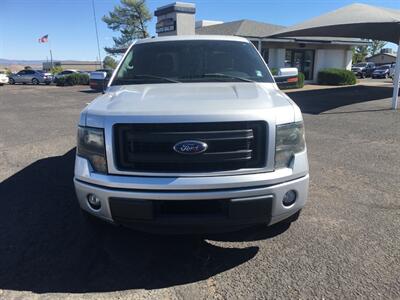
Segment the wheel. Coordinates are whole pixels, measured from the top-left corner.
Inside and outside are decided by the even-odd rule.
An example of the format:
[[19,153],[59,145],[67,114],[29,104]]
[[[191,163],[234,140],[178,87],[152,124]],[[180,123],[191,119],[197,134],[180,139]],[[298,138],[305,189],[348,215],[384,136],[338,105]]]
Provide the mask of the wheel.
[[362,79],[366,78],[366,74],[362,73],[361,72],[361,77]]
[[11,78],[9,78],[9,84],[14,85],[15,84],[15,80]]
[[386,73],[384,77],[386,79],[390,78],[388,77],[390,76]]
[[49,85],[50,85],[50,82],[47,82],[44,84]]
[[0,82],[0,86],[3,86],[5,84],[1,83]]
[[32,84],[37,85],[40,83],[38,79],[34,78],[32,80]]

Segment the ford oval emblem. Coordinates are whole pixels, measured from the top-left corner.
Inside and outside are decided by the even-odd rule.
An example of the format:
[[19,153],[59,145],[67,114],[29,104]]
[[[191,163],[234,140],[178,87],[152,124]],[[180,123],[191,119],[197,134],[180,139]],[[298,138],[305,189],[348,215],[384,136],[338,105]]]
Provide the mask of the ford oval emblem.
[[180,154],[200,154],[206,151],[208,147],[209,146],[205,143],[200,141],[190,140],[185,140],[187,141],[182,141],[175,144],[173,148],[175,152],[179,153]]

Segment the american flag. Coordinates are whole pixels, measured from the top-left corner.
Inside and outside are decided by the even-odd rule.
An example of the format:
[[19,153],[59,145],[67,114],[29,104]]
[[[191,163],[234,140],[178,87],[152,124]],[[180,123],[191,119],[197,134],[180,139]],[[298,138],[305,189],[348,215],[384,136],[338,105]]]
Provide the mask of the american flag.
[[48,42],[48,34],[47,34],[42,37],[38,39],[39,43],[44,43]]

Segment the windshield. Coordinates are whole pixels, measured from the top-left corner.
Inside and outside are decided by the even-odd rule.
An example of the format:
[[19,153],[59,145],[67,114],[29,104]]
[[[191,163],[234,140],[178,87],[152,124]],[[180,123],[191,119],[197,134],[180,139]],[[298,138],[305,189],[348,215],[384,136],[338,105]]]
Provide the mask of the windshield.
[[357,67],[365,67],[366,65],[366,63],[358,63],[353,66]]
[[390,66],[386,65],[382,66],[381,66],[376,69],[380,70],[386,70],[390,68]]
[[274,82],[266,66],[255,48],[250,44],[245,42],[229,41],[201,40],[186,40],[184,41],[154,42],[139,44],[133,46],[120,67],[112,85],[139,84],[159,83],[194,82],[247,82],[251,81],[264,82]]

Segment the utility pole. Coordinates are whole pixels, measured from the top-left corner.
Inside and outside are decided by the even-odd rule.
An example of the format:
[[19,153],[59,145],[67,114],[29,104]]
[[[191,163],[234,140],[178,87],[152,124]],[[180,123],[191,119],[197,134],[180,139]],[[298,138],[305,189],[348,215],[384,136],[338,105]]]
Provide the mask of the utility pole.
[[100,49],[98,33],[97,23],[95,9],[94,0],[92,0],[93,15],[95,28],[97,42],[98,54],[100,64],[100,68],[104,67],[103,66],[101,58]]
[[50,47],[50,60],[51,70],[53,67],[53,60],[52,51]]

